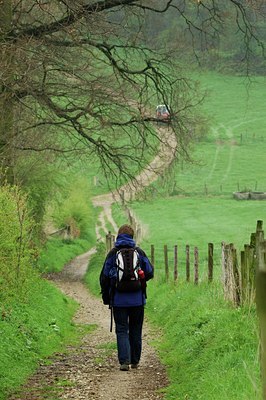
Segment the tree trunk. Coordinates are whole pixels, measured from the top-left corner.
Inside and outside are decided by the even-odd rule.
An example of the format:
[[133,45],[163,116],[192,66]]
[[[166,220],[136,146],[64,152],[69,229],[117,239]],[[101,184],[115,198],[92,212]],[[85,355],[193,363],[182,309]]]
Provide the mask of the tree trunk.
[[4,180],[12,184],[14,180],[13,171],[13,161],[11,145],[13,134],[13,115],[14,105],[12,93],[12,86],[14,77],[13,74],[12,62],[13,52],[12,45],[6,42],[5,41],[5,37],[12,27],[12,4],[11,0],[0,0],[0,54],[1,66],[0,97],[0,166],[2,170],[0,176],[0,184]]

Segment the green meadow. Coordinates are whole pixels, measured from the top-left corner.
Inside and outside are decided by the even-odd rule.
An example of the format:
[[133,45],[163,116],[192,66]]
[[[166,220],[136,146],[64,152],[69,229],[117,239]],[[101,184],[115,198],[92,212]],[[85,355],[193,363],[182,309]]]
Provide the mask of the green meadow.
[[261,191],[266,190],[265,158],[266,140],[266,116],[264,108],[266,95],[266,84],[265,77],[256,77],[252,82],[242,77],[225,76],[212,73],[207,73],[197,77],[206,93],[205,101],[202,107],[202,112],[208,117],[208,125],[204,139],[200,142],[196,143],[193,150],[194,165],[180,161],[175,170],[175,193],[188,195],[203,194],[213,195],[224,194],[230,196],[233,192],[246,190]]

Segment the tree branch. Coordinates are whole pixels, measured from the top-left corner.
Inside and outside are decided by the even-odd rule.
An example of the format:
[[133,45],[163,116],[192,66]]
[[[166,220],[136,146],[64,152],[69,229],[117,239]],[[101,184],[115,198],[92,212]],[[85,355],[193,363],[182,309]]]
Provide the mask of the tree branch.
[[16,40],[23,37],[40,38],[47,35],[57,32],[65,28],[70,26],[76,22],[81,19],[86,15],[103,12],[116,7],[123,5],[127,5],[134,2],[134,0],[104,0],[102,1],[98,1],[83,6],[77,11],[73,11],[69,12],[67,16],[60,19],[51,23],[45,24],[38,26],[30,28],[19,30],[12,30],[8,35],[6,39],[12,40]]

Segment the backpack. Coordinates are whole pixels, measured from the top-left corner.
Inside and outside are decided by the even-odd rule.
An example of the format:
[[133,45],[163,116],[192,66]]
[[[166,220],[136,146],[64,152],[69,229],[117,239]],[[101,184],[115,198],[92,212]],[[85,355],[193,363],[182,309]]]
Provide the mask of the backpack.
[[116,256],[116,264],[117,272],[116,287],[117,291],[122,292],[133,292],[137,291],[141,289],[141,282],[138,275],[139,267],[139,256],[138,251],[134,248],[122,248],[117,251]]

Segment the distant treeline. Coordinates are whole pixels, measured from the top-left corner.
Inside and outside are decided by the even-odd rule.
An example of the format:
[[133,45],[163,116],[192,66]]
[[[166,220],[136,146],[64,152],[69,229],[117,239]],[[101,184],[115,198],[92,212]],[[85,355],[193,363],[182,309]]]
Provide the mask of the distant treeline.
[[[140,41],[158,50],[167,48],[175,53],[180,62],[200,64],[204,67],[227,73],[266,75],[266,69],[264,49],[266,43],[266,5],[263,1],[256,3],[256,8],[251,4],[241,5],[241,12],[233,2],[196,2],[175,0],[165,13],[155,12],[145,10],[141,32],[135,32]],[[128,32],[132,32],[139,21],[139,17],[131,16],[131,24],[128,28]]]

